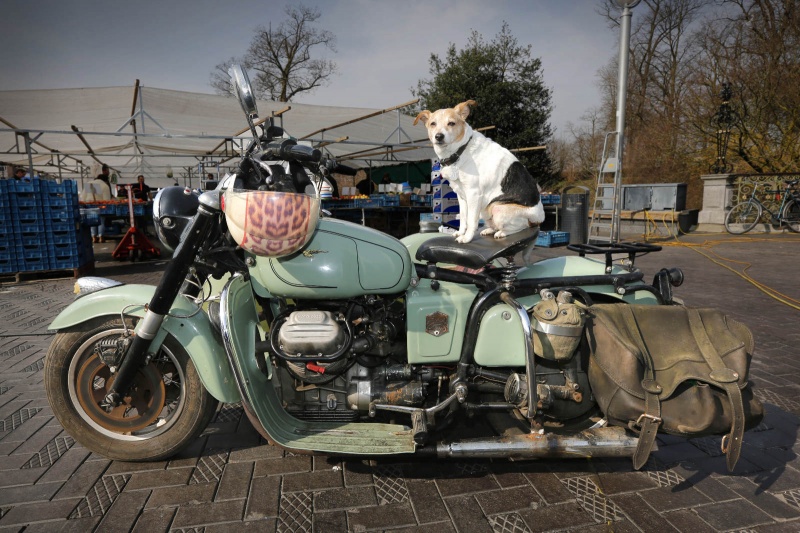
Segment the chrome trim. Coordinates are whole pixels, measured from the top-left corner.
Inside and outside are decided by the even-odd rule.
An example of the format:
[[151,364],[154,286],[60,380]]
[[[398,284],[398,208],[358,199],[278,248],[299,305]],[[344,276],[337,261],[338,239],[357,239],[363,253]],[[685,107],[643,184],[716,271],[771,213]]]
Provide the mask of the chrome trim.
[[583,330],[583,326],[568,326],[545,323],[535,319],[532,322],[532,327],[537,331],[547,334],[551,334],[559,336],[574,337],[581,337]]
[[74,293],[79,297],[108,288],[116,286],[123,285],[123,283],[118,281],[107,278],[95,276],[87,276],[76,279],[74,286]]
[[246,390],[243,377],[238,367],[235,363],[233,355],[233,342],[230,335],[230,327],[228,317],[228,294],[232,283],[239,278],[243,277],[241,273],[235,273],[225,285],[220,294],[220,310],[219,317],[221,334],[226,355],[233,374],[236,385],[239,390],[242,404],[244,409],[249,411],[255,413],[251,404],[248,399],[249,397]]
[[523,330],[525,345],[525,354],[528,394],[528,408],[527,417],[532,420],[536,413],[536,406],[538,402],[538,397],[536,387],[534,353],[531,322],[526,309],[507,292],[504,292],[499,296],[502,301],[516,310],[520,319]]
[[204,206],[215,211],[221,211],[221,194],[219,190],[215,189],[210,191],[203,192],[199,197],[199,203]]
[[137,330],[137,335],[146,340],[152,340],[157,335],[164,320],[164,316],[156,313],[148,309],[144,316],[140,326]]

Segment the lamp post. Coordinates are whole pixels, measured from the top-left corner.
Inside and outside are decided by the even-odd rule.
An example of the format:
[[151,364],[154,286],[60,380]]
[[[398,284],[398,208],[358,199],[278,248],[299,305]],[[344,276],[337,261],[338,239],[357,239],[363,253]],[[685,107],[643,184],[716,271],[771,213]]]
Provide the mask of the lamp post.
[[736,113],[731,109],[730,102],[732,95],[731,83],[725,82],[722,86],[720,97],[722,101],[718,110],[712,118],[712,122],[717,126],[716,136],[717,148],[717,159],[711,167],[711,171],[716,174],[730,173],[732,169],[731,165],[727,163],[726,158],[727,149],[732,127],[736,120]]
[[612,242],[620,242],[620,228],[622,173],[623,159],[625,118],[630,41],[631,22],[632,8],[639,4],[640,0],[615,0],[616,4],[622,9],[619,57],[619,67],[617,91],[616,132],[617,130],[615,153],[617,160],[614,182],[614,202],[612,220]]

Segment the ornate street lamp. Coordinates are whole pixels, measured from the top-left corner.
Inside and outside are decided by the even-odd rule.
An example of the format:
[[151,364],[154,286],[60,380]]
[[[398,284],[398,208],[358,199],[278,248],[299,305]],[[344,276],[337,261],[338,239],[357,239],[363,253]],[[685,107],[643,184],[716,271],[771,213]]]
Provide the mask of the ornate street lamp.
[[716,174],[731,173],[732,167],[726,160],[726,154],[729,140],[733,124],[737,121],[737,116],[731,107],[730,102],[732,95],[731,83],[723,82],[720,96],[722,100],[719,109],[712,118],[712,123],[716,125],[717,129],[716,133],[717,153],[717,159],[711,167],[711,171]]

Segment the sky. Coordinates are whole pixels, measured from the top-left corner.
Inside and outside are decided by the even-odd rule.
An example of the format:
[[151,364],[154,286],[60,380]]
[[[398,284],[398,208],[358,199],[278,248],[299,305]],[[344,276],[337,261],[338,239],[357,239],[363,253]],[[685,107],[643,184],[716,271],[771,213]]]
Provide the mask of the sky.
[[[479,31],[488,42],[499,32],[504,20],[521,45],[532,45],[532,55],[542,60],[544,83],[552,89],[553,112],[550,119],[557,136],[565,134],[569,123],[577,124],[586,110],[600,105],[600,92],[597,86],[597,70],[618,54],[618,35],[596,11],[597,0],[304,0],[304,5],[318,7],[322,14],[317,25],[337,35],[337,53],[325,55],[338,63],[338,72],[327,86],[295,99],[298,103],[385,109],[412,100],[411,88],[421,79],[429,79],[429,57],[433,53],[443,56],[451,43],[463,48],[472,30]],[[241,56],[246,50],[257,26],[284,20],[286,0],[3,0],[3,23],[0,33],[0,90],[133,86],[136,80],[148,87],[207,93],[213,93],[208,79],[215,66],[231,57]]]

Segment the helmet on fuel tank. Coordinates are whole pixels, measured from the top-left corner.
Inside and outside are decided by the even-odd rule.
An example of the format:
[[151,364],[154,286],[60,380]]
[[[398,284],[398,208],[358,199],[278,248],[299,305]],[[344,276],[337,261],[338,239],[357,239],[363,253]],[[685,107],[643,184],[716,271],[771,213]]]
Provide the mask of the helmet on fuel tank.
[[268,191],[238,190],[229,189],[224,194],[223,205],[229,233],[241,248],[256,255],[271,257],[281,257],[293,254],[304,247],[312,237],[317,226],[320,210],[320,201],[318,197],[300,193]]
[[154,198],[153,209],[154,226],[159,240],[173,252],[181,241],[183,233],[198,210],[199,204],[199,193],[189,188],[177,186],[172,186],[161,189]]

